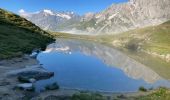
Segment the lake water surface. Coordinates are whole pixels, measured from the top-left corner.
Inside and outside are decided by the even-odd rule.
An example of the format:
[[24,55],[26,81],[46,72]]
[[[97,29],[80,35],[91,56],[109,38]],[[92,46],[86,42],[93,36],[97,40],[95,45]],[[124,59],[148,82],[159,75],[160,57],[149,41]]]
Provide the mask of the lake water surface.
[[40,90],[46,85],[55,82],[57,82],[61,88],[75,89],[95,91],[112,92],[133,92],[138,91],[139,87],[143,86],[144,87],[149,89],[150,88],[155,88],[161,86],[170,87],[170,81],[164,79],[151,69],[145,66],[130,58],[124,54],[117,50],[103,45],[91,42],[69,39],[56,39],[55,43],[51,44],[47,47],[46,51],[40,53],[37,58],[44,68],[55,73],[54,77],[50,78],[50,79],[38,81],[35,86]]

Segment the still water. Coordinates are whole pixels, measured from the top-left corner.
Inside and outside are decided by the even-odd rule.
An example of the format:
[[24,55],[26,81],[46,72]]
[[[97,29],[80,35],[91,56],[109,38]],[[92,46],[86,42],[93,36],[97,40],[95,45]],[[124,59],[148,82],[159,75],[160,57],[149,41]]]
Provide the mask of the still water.
[[107,46],[95,43],[86,41],[69,39],[56,39],[56,42],[49,45],[46,50],[40,53],[37,58],[44,68],[55,73],[54,77],[50,78],[50,79],[38,81],[35,86],[40,90],[44,88],[43,87],[50,83],[57,82],[61,88],[75,89],[95,91],[112,92],[133,92],[138,91],[139,87],[143,86],[144,87],[149,89],[150,88],[155,88],[161,86],[170,87],[170,81],[164,79],[151,69],[145,66],[130,58],[121,52],[113,48],[111,48]]

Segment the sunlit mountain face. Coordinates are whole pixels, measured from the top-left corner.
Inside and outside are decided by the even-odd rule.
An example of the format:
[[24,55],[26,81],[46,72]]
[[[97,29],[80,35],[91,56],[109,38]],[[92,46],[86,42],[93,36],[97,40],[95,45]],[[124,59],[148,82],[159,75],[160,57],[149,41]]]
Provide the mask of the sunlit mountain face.
[[97,13],[87,13],[81,16],[73,12],[58,12],[50,10],[45,10],[34,13],[29,13],[21,12],[20,15],[26,18],[42,28],[46,30],[63,32],[81,34],[81,33],[86,34],[112,34],[119,33],[138,28],[141,28],[149,26],[158,25],[169,20],[170,18],[170,11],[169,13],[170,7],[170,1],[168,0],[154,0],[154,3],[153,0],[130,0],[127,2],[125,2],[117,4],[113,4],[102,11],[101,11]]

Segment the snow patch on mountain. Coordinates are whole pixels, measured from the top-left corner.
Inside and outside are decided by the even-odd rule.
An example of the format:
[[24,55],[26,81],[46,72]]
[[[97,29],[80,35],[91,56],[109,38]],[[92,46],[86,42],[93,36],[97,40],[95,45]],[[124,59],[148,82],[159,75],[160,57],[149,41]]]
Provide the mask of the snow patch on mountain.
[[50,10],[44,9],[44,11],[43,9],[44,13],[51,15],[56,15]]
[[56,16],[68,19],[68,20],[71,19],[71,16],[65,14],[59,13],[61,14],[56,14]]

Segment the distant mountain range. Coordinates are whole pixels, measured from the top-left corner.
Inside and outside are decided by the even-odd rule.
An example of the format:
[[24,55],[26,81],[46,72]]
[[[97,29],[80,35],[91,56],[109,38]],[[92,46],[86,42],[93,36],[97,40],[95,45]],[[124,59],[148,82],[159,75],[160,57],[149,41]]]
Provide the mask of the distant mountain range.
[[45,10],[33,13],[31,13],[21,12],[20,15],[24,17],[30,21],[34,23],[39,26],[45,30],[56,31],[60,31],[65,30],[65,26],[69,26],[69,24],[74,23],[80,20],[80,16],[76,14],[73,12],[59,12],[45,9]]
[[73,33],[81,33],[102,34],[111,34],[118,33],[126,31],[133,29],[149,26],[156,25],[160,24],[170,19],[170,0],[130,0],[127,3],[113,4],[111,6],[104,10],[98,13],[88,13],[82,16],[78,15],[73,12],[57,12],[49,10],[45,10],[35,13],[30,14],[20,13],[20,15],[24,17],[42,28],[46,30],[55,31],[61,31]]

